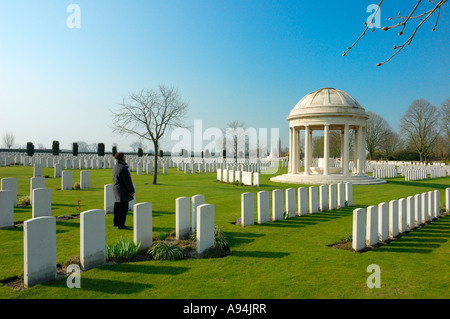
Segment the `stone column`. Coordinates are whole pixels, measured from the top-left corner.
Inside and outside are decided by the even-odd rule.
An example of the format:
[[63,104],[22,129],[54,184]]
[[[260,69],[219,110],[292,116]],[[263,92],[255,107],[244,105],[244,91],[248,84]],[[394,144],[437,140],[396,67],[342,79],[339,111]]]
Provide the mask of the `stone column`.
[[348,176],[349,174],[349,128],[348,124],[346,124],[344,130],[343,145],[344,143],[343,150],[342,162],[343,174],[344,176]]
[[360,157],[360,166],[359,170],[360,174],[364,174],[365,172],[366,153],[365,155],[366,147],[366,127],[361,127],[361,147],[359,151]]
[[305,160],[304,167],[305,171],[305,175],[309,175],[310,173],[310,168],[311,164],[310,157],[310,130],[309,126],[306,126],[305,129],[305,154],[304,158]]
[[329,155],[329,125],[324,125],[324,162],[323,175],[329,175],[329,161],[328,163]]
[[289,128],[289,160],[288,169],[288,173],[293,173],[292,166],[293,168],[293,152],[294,154],[293,144],[292,140],[293,140],[292,128]]
[[292,166],[293,171],[291,171],[295,174],[298,174],[299,172],[299,158],[300,154],[299,149],[299,131],[297,128],[293,128],[293,146],[294,152],[293,157],[294,155],[293,162],[293,168]]
[[363,172],[363,156],[365,148],[364,149],[363,140],[364,135],[363,131],[363,127],[361,125],[358,129],[357,139],[358,143],[357,156],[358,162],[357,171],[357,175],[361,175]]
[[343,165],[344,149],[344,132],[342,129],[340,137],[341,139],[340,156],[341,169],[342,167],[343,169]]
[[358,170],[358,137],[359,133],[357,128],[354,128],[354,162],[354,166],[353,170],[354,174],[357,174]]

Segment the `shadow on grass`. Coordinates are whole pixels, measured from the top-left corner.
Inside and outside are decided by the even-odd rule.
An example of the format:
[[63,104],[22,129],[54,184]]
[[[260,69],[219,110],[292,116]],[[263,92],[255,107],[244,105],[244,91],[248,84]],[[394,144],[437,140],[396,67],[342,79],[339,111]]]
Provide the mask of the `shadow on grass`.
[[124,263],[122,264],[117,264],[111,267],[103,267],[99,270],[118,272],[135,273],[149,274],[162,275],[179,275],[186,272],[191,269],[186,267],[164,266],[146,265],[138,263]]
[[282,258],[287,256],[291,254],[287,253],[281,252],[274,252],[256,251],[233,251],[232,255],[234,256],[243,257],[247,257],[266,258]]
[[425,187],[439,189],[445,190],[448,186],[449,185],[443,184],[433,183],[425,181],[424,182],[412,181],[389,180],[388,180],[389,185],[390,184],[394,184],[406,186]]
[[345,208],[320,212],[298,216],[286,219],[283,219],[267,223],[261,224],[262,225],[272,227],[289,227],[294,228],[301,227],[318,224],[320,222],[330,221],[341,218],[345,217],[352,216],[354,207],[346,207]]
[[[153,285],[133,282],[127,282],[115,280],[107,279],[99,279],[87,278],[83,277],[81,281],[81,289],[85,291],[93,291],[106,293],[111,294],[133,294],[153,287]],[[40,285],[54,287],[56,282],[47,282]],[[66,287],[66,279],[60,281],[63,281],[61,282],[58,281],[58,286],[60,285]]]
[[265,236],[264,234],[245,233],[237,232],[225,232],[225,234],[229,241],[231,247],[235,247],[240,245],[241,244],[246,244],[252,242],[257,238]]
[[412,253],[426,254],[431,253],[436,249],[440,248],[442,244],[446,243],[450,237],[450,217],[448,214],[446,217],[433,221],[411,231],[402,235],[401,237],[396,239],[385,245],[384,245],[372,251],[377,252],[389,252]]
[[157,211],[152,211],[152,216],[156,217],[164,215],[175,215],[175,212],[158,211]]

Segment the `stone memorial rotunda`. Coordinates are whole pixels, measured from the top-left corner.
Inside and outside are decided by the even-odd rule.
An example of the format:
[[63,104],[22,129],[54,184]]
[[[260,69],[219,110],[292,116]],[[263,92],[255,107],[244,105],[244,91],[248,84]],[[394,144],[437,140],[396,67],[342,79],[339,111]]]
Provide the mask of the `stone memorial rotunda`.
[[[323,88],[308,94],[300,100],[292,110],[287,118],[289,122],[289,159],[288,174],[280,175],[270,179],[275,182],[305,184],[325,184],[350,182],[355,185],[385,183],[386,181],[371,177],[365,174],[366,152],[365,138],[368,115],[358,102],[351,96],[345,92],[332,88]],[[313,166],[312,149],[312,131],[323,131],[324,142],[323,157],[317,160]],[[340,159],[330,159],[330,131],[340,131],[341,155]],[[304,157],[303,162],[304,172],[300,172],[300,133],[303,129],[304,133]],[[352,158],[352,165],[350,165],[350,134],[353,130],[354,142]]]

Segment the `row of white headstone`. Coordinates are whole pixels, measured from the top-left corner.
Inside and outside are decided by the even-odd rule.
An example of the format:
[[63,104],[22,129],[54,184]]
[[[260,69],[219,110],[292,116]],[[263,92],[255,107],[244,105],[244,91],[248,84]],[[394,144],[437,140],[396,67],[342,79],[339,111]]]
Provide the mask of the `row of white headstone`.
[[[278,189],[272,191],[272,205],[270,205],[269,195],[269,191],[261,191],[257,192],[257,223],[260,224],[272,221],[283,219],[285,213],[287,218],[316,213],[320,211],[326,211],[353,205],[352,182],[316,186],[309,186],[309,193],[306,187],[299,187],[297,190],[297,197],[295,188],[289,188],[285,190],[285,200],[283,200],[283,191]],[[254,193],[246,192],[241,195],[241,226],[246,227],[255,223]],[[270,207],[272,207],[272,214],[270,214]]]
[[449,169],[433,166],[423,168],[419,166],[420,167],[405,167],[399,168],[401,173],[405,178],[405,181],[424,180],[422,179],[433,178],[445,177],[450,173]]
[[373,165],[367,165],[366,163],[366,167],[368,166],[369,170],[366,169],[366,171],[372,171],[373,173],[373,177],[378,178],[394,178],[398,176],[397,170],[395,166],[384,165],[386,166],[380,165],[375,166]]
[[260,177],[258,172],[245,171],[230,169],[231,170],[225,169],[217,169],[217,175],[216,179],[220,181],[227,183],[236,183],[234,182],[242,183],[247,186],[254,186],[259,187],[260,183],[259,177]]
[[[380,242],[384,242],[390,239],[396,238],[400,234],[413,230],[417,227],[435,219],[440,217],[440,194],[438,190],[435,190],[396,200],[391,200],[389,204],[384,202],[375,206],[371,205],[366,209],[362,208],[354,209],[353,215],[352,248],[356,251],[364,250],[366,247],[373,246]],[[445,192],[446,202],[445,206],[446,212],[449,212],[450,198],[450,188],[446,188]]]
[[[34,217],[24,222],[24,281],[25,287],[30,287],[43,282],[56,279],[56,217],[50,216]],[[105,211],[100,209],[92,209],[80,213],[80,261],[82,270],[87,270],[104,265],[106,261],[105,222]],[[193,226],[196,233],[196,252],[201,253],[214,246],[214,204],[204,204],[204,195],[194,195],[192,199],[192,206]],[[147,250],[152,246],[153,238],[152,204],[144,202],[133,205],[133,240],[136,244],[140,243],[140,250]],[[187,197],[176,198],[176,230],[177,238],[182,239],[190,235],[189,229],[191,210],[191,199]]]

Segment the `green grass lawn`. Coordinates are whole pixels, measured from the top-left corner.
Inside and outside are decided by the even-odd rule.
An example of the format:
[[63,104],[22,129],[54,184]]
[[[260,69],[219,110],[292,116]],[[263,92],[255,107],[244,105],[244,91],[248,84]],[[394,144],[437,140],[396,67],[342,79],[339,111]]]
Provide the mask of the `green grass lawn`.
[[[158,185],[152,185],[152,175],[131,175],[136,185],[136,202],[151,202],[153,206],[153,234],[168,233],[175,228],[175,201],[177,197],[204,194],[206,203],[215,204],[215,224],[221,228],[231,243],[232,254],[222,258],[132,262],[104,266],[81,273],[81,289],[68,289],[65,277],[18,292],[0,283],[0,298],[80,298],[87,299],[110,298],[178,298],[182,299],[201,298],[254,298],[258,299],[275,298],[450,298],[450,215],[446,216],[404,235],[400,238],[378,248],[361,253],[340,249],[334,249],[328,246],[352,233],[352,212],[355,207],[365,207],[436,189],[440,191],[440,205],[445,205],[445,187],[450,187],[450,177],[407,182],[400,178],[389,179],[387,184],[353,187],[354,206],[325,212],[243,228],[233,224],[240,216],[240,193],[296,187],[301,185],[279,184],[268,181],[274,175],[261,175],[259,187],[245,187],[217,182],[215,173],[187,175],[170,167],[168,175],[158,175]],[[43,168],[42,174],[50,176],[46,181],[46,187],[52,189],[52,214],[56,216],[76,214],[79,199],[82,211],[90,209],[103,209],[103,185],[112,183],[111,169],[91,169],[91,189],[61,191],[61,178],[53,178],[53,169]],[[23,227],[12,228],[0,230],[0,281],[19,275],[23,272]],[[57,262],[61,263],[79,254],[79,219],[57,221]],[[29,195],[29,183],[33,173],[33,167],[13,166],[0,168],[0,178],[13,177],[18,178],[18,198]],[[133,230],[119,230],[112,226],[112,214],[106,216],[106,244],[114,243],[121,237],[133,239]],[[367,272],[367,266],[377,263],[381,270],[381,288],[368,288],[366,282],[371,273]],[[31,218],[31,207],[15,208],[15,223]],[[128,213],[126,226],[133,227],[132,212]],[[73,170],[73,183],[79,181],[79,170]],[[281,168],[279,174],[287,172]]]

